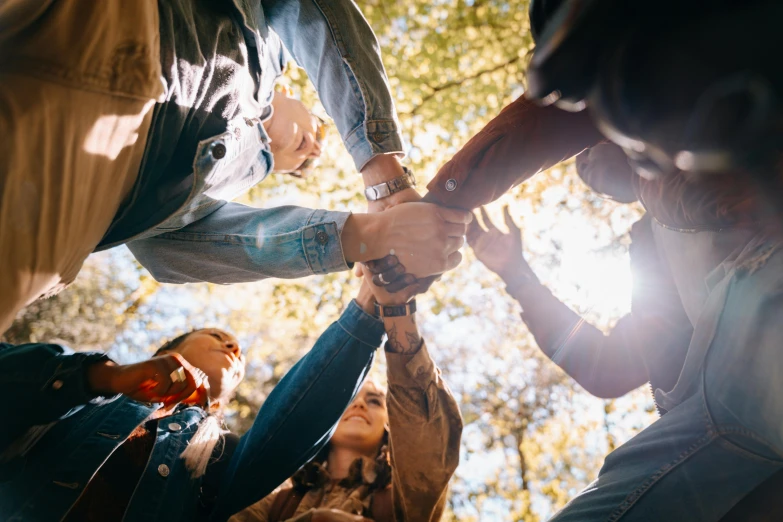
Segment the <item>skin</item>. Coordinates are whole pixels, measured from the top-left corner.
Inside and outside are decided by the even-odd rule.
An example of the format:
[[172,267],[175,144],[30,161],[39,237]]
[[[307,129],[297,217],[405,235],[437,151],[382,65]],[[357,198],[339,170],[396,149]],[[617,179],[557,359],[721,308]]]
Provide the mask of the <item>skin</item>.
[[[386,406],[386,394],[384,389],[376,382],[368,380],[363,385],[356,397],[343,415],[330,442],[331,446],[331,452],[349,450],[358,455],[372,458],[377,454],[388,422],[388,412]],[[333,457],[330,453],[330,463]]]
[[274,167],[276,172],[299,172],[302,165],[307,159],[321,157],[321,146],[317,140],[318,119],[312,114],[302,102],[277,91],[272,101],[273,115],[263,124],[271,140],[270,149],[274,156]]
[[[88,367],[86,373],[88,386],[95,395],[107,395],[122,394],[142,402],[163,402],[162,414],[180,402],[206,405],[207,399],[222,401],[230,396],[244,377],[245,361],[236,339],[225,331],[214,329],[202,329],[189,334],[175,350],[162,353],[145,361],[127,365],[118,365],[110,361],[94,364]],[[170,374],[179,368],[183,369],[185,380],[181,382],[174,382]]]

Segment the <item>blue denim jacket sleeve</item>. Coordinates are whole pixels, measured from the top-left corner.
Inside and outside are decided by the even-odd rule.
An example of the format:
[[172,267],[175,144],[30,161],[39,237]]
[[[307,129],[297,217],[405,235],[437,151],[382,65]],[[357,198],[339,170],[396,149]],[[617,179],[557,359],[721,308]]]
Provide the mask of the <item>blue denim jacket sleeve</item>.
[[105,354],[97,352],[70,353],[66,348],[55,344],[42,344],[38,343],[18,345],[0,343],[0,396],[13,399],[6,402],[4,419],[0,426],[0,453],[29,428],[35,425],[42,425],[62,419],[73,413],[96,397],[87,390],[84,370],[88,365],[108,358]]
[[262,0],[265,17],[299,65],[303,67],[312,81],[328,114],[333,118],[347,148],[359,170],[373,157],[380,154],[403,153],[402,141],[387,76],[382,62],[378,41],[370,26],[355,3],[350,0]]
[[232,515],[264,497],[316,455],[329,439],[341,416],[355,396],[372,364],[375,350],[380,346],[384,330],[382,322],[365,313],[353,300],[338,321],[334,322],[320,337],[312,349],[280,381],[263,404],[252,427],[241,439],[223,478],[216,508],[212,520],[225,521]]
[[214,212],[182,229],[128,243],[128,247],[140,263],[147,268],[157,281],[168,283],[208,282],[222,284],[256,281],[266,278],[296,278],[345,270],[350,268],[344,257],[341,244],[341,232],[350,213],[308,209],[291,206],[262,209],[234,203],[227,203]]

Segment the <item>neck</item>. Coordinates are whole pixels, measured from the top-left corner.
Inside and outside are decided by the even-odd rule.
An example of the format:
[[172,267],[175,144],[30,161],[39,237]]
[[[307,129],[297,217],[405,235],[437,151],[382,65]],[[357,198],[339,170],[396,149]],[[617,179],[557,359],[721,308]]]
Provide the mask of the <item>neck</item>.
[[332,446],[330,449],[327,462],[327,467],[330,477],[335,480],[339,480],[348,477],[350,466],[357,458],[364,457],[372,457],[372,455],[367,455],[366,453],[353,448],[338,447]]

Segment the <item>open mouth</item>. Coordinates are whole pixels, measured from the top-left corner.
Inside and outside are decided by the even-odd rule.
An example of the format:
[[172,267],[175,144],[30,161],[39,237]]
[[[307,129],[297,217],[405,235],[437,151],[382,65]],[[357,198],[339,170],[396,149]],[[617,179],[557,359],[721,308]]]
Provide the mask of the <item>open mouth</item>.
[[342,420],[345,422],[352,422],[361,421],[369,425],[370,423],[368,419],[363,416],[357,414],[353,414],[346,417]]

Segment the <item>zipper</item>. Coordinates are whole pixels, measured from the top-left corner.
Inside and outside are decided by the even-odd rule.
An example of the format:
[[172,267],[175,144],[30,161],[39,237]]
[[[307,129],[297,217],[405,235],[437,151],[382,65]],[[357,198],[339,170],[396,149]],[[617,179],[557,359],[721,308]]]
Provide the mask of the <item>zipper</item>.
[[658,403],[656,398],[655,389],[652,384],[648,382],[648,386],[651,392],[652,398],[656,409],[660,419],[667,411],[668,410],[663,409]]

